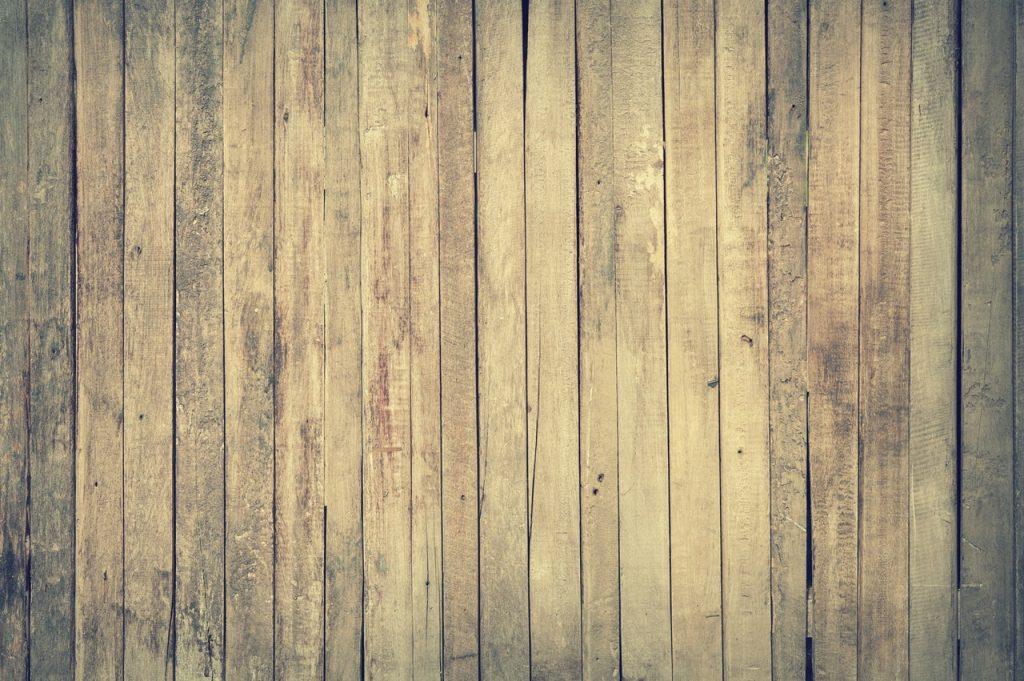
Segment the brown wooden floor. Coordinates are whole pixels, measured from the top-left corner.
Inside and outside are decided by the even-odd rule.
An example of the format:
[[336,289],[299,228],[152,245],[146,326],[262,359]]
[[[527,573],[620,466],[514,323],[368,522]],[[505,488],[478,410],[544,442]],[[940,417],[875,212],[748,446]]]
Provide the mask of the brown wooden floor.
[[1024,103],[1024,1],[1000,0],[104,0],[0,0],[0,680],[49,679],[627,679],[1008,680],[1024,678],[1024,398],[1024,274]]

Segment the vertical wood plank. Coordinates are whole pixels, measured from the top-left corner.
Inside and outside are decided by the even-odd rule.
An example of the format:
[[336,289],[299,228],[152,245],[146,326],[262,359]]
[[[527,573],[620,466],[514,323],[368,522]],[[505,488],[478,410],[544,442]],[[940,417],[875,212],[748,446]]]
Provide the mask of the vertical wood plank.
[[768,227],[768,300],[769,439],[771,494],[772,664],[774,679],[806,678],[807,594],[807,404],[806,291],[807,87],[807,3],[801,0],[767,3]]
[[274,435],[273,386],[274,278],[273,271],[274,217],[273,4],[267,0],[224,2],[224,241],[225,519],[225,676],[253,679],[273,676],[273,564]]
[[443,557],[442,561],[443,677],[456,680],[477,678],[479,669],[478,574],[478,485],[475,287],[474,164],[473,44],[472,3],[467,0],[443,0],[438,6],[438,106],[437,110],[440,267],[442,506]]
[[1014,627],[1013,490],[1012,279],[1012,161],[1014,16],[1012,4],[964,0],[961,6],[962,66],[961,87],[961,197],[961,455],[960,604],[961,678],[1009,679],[1013,674]]
[[31,331],[30,336],[29,469],[31,477],[29,526],[31,534],[30,675],[39,678],[67,677],[73,674],[74,506],[72,316],[73,137],[71,27],[70,3],[28,3],[28,104],[29,250]]
[[860,422],[859,431],[860,449],[859,677],[865,679],[908,679],[909,606],[909,478],[909,364],[910,38],[911,6],[908,0],[866,0],[862,6],[860,201]]
[[576,39],[578,113],[577,130],[577,156],[579,280],[579,342],[581,534],[583,679],[615,679],[619,670],[619,523],[616,364],[615,238],[612,173],[613,163],[612,108],[607,104],[611,87],[611,18],[609,2],[590,0],[577,4]]
[[324,4],[313,0],[286,0],[275,5],[274,65],[275,129],[274,299],[275,313],[274,344],[275,386],[274,401],[275,465],[275,676],[317,678],[323,675],[324,501],[324,202]]
[[716,5],[716,74],[718,202],[720,397],[720,434],[722,521],[723,658],[726,679],[771,679],[770,519],[770,464],[768,446],[768,368],[767,211],[765,76],[765,5],[743,1],[721,0]]
[[809,70],[808,294],[809,477],[811,482],[813,611],[813,671],[816,679],[853,679],[857,675],[858,441],[858,240],[860,13],[859,4],[833,0],[812,0],[810,5]]
[[412,628],[406,613],[411,612],[411,499],[409,289],[409,140],[405,106],[410,65],[405,50],[407,35],[405,7],[383,2],[360,2],[360,134],[362,166],[362,224],[363,300],[364,466],[363,470],[365,603],[365,676],[369,679],[410,678],[412,673]]
[[956,593],[958,573],[957,556],[957,281],[958,176],[957,75],[958,3],[954,0],[916,1],[913,7],[911,129],[910,401],[910,575],[909,672],[914,680],[948,681],[957,678],[957,640]]
[[0,223],[4,224],[0,232],[0,449],[5,453],[0,459],[0,668],[12,679],[27,679],[29,644],[28,561],[28,441],[29,309],[28,128],[28,104],[27,5],[23,2],[7,1],[0,4],[0,82],[4,83],[5,96],[0,97]]
[[478,259],[480,559],[480,671],[484,678],[521,679],[530,675],[529,614],[529,566],[527,554],[525,240],[524,121],[522,5],[492,0],[482,0],[476,4],[477,147],[478,181]]
[[526,66],[525,139],[527,330],[527,382],[529,509],[531,675],[537,678],[577,678],[581,673],[581,605],[579,559],[579,480],[577,306],[577,246],[575,205],[575,101],[574,6],[561,0],[538,0],[529,4]]
[[174,550],[173,466],[174,448],[173,416],[175,197],[175,125],[175,28],[173,3],[140,2],[125,4],[125,250],[124,255],[125,493],[125,676],[130,679],[161,678],[173,674],[172,613]]
[[409,138],[410,302],[410,359],[412,486],[412,528],[411,533],[413,678],[418,679],[440,679],[442,664],[440,571],[441,567],[440,334],[439,252],[436,111],[437,89],[436,10],[425,0],[408,0],[406,47],[411,51],[411,69],[406,112]]
[[123,246],[124,227],[123,22],[122,3],[109,0],[85,0],[74,5],[76,90],[77,256],[76,285],[76,409],[75,657],[77,678],[123,678],[123,444]]
[[1014,478],[1015,578],[1014,677],[1024,679],[1024,67],[1024,2],[1017,0],[1015,4],[1015,56],[1013,164],[1013,280],[1013,388]]
[[682,677],[719,678],[722,673],[721,564],[719,445],[718,290],[715,123],[715,28],[714,3],[709,0],[675,0],[666,3],[664,20],[666,163],[666,251],[671,509],[673,670]]
[[618,392],[618,441],[620,461],[620,560],[622,673],[625,678],[669,679],[672,673],[668,474],[667,361],[665,339],[664,160],[661,88],[660,2],[611,4],[611,57],[613,148],[613,181],[616,265],[616,357]]
[[325,97],[325,204],[324,245],[327,288],[325,293],[326,347],[325,352],[324,445],[326,525],[325,532],[325,677],[356,680],[361,675],[363,606],[362,523],[362,448],[361,255],[360,202],[359,96],[356,0],[329,0],[325,5],[326,44]]

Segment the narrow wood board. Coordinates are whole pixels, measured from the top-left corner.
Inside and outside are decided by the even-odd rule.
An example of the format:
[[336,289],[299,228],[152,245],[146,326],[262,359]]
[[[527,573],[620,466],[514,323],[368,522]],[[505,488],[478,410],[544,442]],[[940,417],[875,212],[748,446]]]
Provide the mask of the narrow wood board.
[[123,5],[109,0],[85,0],[74,7],[76,117],[77,239],[75,290],[76,319],[75,336],[76,413],[75,646],[76,678],[122,679],[123,675],[123,520],[123,326],[124,170]]
[[73,260],[72,222],[74,211],[73,105],[70,2],[28,3],[28,169],[29,187],[30,353],[29,440],[31,564],[30,603],[30,676],[41,678],[67,677],[74,673],[74,644],[74,464],[73,313],[72,302]]
[[811,508],[813,603],[812,608],[813,672],[816,679],[853,679],[857,676],[858,502],[858,293],[860,37],[860,6],[840,0],[812,0],[809,10],[809,110],[808,299],[809,468]]
[[577,312],[577,242],[574,204],[576,192],[574,6],[562,0],[539,0],[530,3],[527,21],[525,122],[527,385],[529,506],[530,612],[531,675],[537,678],[576,678],[582,670],[579,526],[579,478]]
[[224,363],[225,435],[225,676],[254,679],[272,677],[274,655],[274,387],[274,124],[273,95],[274,73],[273,4],[267,0],[229,0],[223,5],[224,55],[223,70],[224,84]]
[[961,85],[961,331],[960,437],[961,455],[960,594],[960,670],[961,678],[1008,679],[1013,677],[1014,636],[1013,479],[1012,273],[1013,258],[1012,151],[1015,18],[1012,4],[965,0],[961,5],[962,64]]
[[527,547],[526,350],[526,289],[524,141],[524,81],[522,5],[498,0],[482,0],[475,5],[476,35],[477,204],[478,242],[477,250],[480,532],[480,676],[508,680],[530,676],[529,605],[529,567]]

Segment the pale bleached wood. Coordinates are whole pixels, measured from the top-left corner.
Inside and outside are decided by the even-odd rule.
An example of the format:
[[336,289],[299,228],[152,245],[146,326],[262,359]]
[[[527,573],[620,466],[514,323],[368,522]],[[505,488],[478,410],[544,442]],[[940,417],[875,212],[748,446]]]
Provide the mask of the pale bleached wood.
[[715,136],[715,32],[714,3],[709,0],[674,0],[664,4],[666,169],[666,251],[671,509],[673,669],[676,674],[686,678],[720,677],[722,672],[721,567],[719,448],[718,289]]
[[670,679],[672,672],[670,585],[668,445],[664,222],[664,160],[661,86],[660,2],[649,1],[611,4],[611,53],[612,171],[615,229],[616,334],[617,400],[618,407],[621,670],[625,678]]
[[961,186],[960,385],[961,503],[960,544],[960,678],[1001,680],[1012,678],[1014,649],[1013,464],[1012,288],[1013,262],[1012,147],[1015,20],[1013,4],[966,0],[961,5]]
[[813,671],[816,679],[855,679],[857,674],[858,388],[858,281],[860,40],[860,6],[840,0],[812,0],[809,9],[809,66],[808,297],[809,478],[811,488],[813,599],[812,609]]
[[76,409],[75,654],[77,678],[121,679],[123,675],[123,432],[123,243],[124,227],[123,162],[123,3],[109,0],[85,0],[74,5],[75,54],[77,215],[75,368],[76,376]]
[[615,679],[619,668],[619,525],[616,361],[615,250],[612,169],[612,110],[608,105],[611,82],[611,18],[608,2],[597,0],[577,3],[576,42],[578,109],[577,144],[579,296],[579,335],[581,534],[583,679]]
[[325,326],[324,466],[325,522],[325,678],[358,679],[361,671],[363,573],[362,556],[362,385],[360,249],[360,204],[359,99],[356,0],[331,0],[325,4],[326,41],[325,46],[325,187],[324,260],[326,269]]
[[175,32],[173,6],[159,1],[125,4],[125,216],[124,291],[125,450],[124,548],[126,617],[124,674],[127,679],[158,679],[173,674],[172,606],[174,551],[173,479],[174,251],[174,191]]
[[958,160],[957,137],[957,57],[955,49],[959,22],[956,0],[916,1],[913,7],[911,125],[910,404],[910,456],[909,673],[915,681],[951,681],[957,678],[957,617],[956,613],[957,563],[957,306],[958,228],[957,205]]
[[224,37],[224,250],[225,510],[225,675],[230,678],[265,679],[273,675],[273,553],[274,549],[273,520],[274,479],[273,342],[274,325],[273,272],[274,215],[273,4],[267,0],[229,0],[223,5]]
[[478,486],[475,282],[473,91],[472,3],[467,0],[443,0],[438,7],[437,97],[440,278],[440,311],[443,562],[442,566],[443,630],[443,671],[445,679],[476,679],[479,668],[478,575]]
[[29,190],[30,349],[29,444],[30,502],[28,524],[31,539],[30,602],[30,676],[36,678],[59,678],[73,675],[74,542],[73,347],[72,291],[73,243],[73,107],[70,2],[28,2],[28,166]]
[[866,0],[862,7],[863,34],[861,47],[860,284],[860,472],[859,651],[858,674],[861,679],[908,679],[909,591],[909,254],[910,186],[910,70],[911,4],[909,0]]
[[224,484],[223,207],[222,20],[220,4],[209,0],[189,0],[176,5],[175,258],[175,605],[175,676],[223,678],[224,612]]
[[524,123],[522,5],[494,0],[476,2],[477,161],[478,283],[480,554],[480,668],[482,677],[497,679],[526,679],[530,672],[529,607],[529,575],[527,545],[526,371]]
[[0,668],[11,679],[27,679],[29,646],[28,537],[28,445],[29,311],[28,130],[28,104],[27,5],[23,2],[0,2],[0,80],[4,85],[4,96],[0,98],[0,225],[0,329],[0,449],[5,453],[0,458],[0,586]]
[[579,560],[579,478],[577,306],[577,243],[575,205],[576,194],[574,5],[563,0],[537,0],[529,4],[526,56],[525,143],[527,328],[527,382],[529,509],[531,675],[536,678],[575,678],[581,674],[581,602]]
[[323,675],[324,481],[324,150],[324,4],[313,0],[285,0],[274,5],[275,205],[274,220],[274,359],[275,375],[274,408],[275,475],[274,650],[275,676],[281,678],[319,678]]
[[716,5],[716,66],[719,307],[721,500],[722,511],[723,657],[725,679],[771,679],[770,500],[770,464],[768,446],[768,334],[766,122],[764,6],[744,0],[719,0]]
[[775,679],[803,679],[806,675],[807,597],[807,404],[806,291],[807,85],[807,4],[802,0],[787,0],[767,3],[768,166],[768,276],[769,439],[771,492],[772,666]]

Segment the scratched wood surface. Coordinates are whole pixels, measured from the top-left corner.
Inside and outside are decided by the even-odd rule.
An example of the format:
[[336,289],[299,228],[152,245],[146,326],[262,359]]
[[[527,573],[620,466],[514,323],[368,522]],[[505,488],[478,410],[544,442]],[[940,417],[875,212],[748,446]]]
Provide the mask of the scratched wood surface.
[[0,0],[0,681],[34,679],[597,679],[1011,681],[1024,674],[1024,396],[1024,138],[1024,0]]

